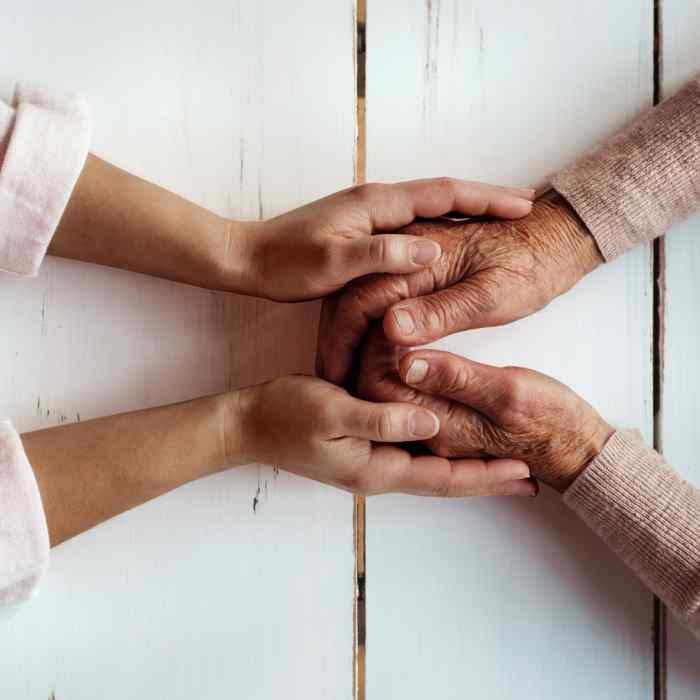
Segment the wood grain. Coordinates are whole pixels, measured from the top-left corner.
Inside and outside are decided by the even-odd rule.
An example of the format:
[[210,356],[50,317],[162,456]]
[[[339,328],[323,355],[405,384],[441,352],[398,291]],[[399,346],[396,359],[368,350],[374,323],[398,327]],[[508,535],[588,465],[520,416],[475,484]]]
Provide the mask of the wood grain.
[[[198,482],[118,518],[54,550],[50,572],[38,599],[0,617],[0,697],[32,700],[56,698],[207,698],[350,697],[352,681],[353,505],[351,496],[268,467],[252,466]],[[78,0],[59,3],[41,0],[14,6],[3,13],[8,35],[0,48],[0,92],[8,98],[17,79],[74,89],[86,94],[95,112],[95,153],[223,214],[248,218],[268,217],[353,183],[354,108],[351,0],[300,3],[212,1],[197,5],[179,0],[107,5]],[[312,369],[318,305],[283,306],[218,294],[127,273],[49,258],[35,280],[0,280],[0,412],[11,415],[22,430],[178,400],[261,381],[279,373]]]
[[[700,299],[700,281],[697,276],[700,263],[700,216],[696,216],[671,230],[665,238],[665,317],[663,383],[660,421],[663,453],[671,464],[688,480],[700,486],[700,439],[697,428],[697,416],[700,409],[700,370],[697,363],[700,352],[700,315],[697,310]],[[700,71],[700,48],[698,42],[700,31],[700,6],[680,0],[665,0],[662,6],[662,97],[668,97]],[[668,615],[667,690],[669,700],[697,699],[700,687],[700,647],[697,641]]]
[[[367,503],[367,697],[606,698],[651,698],[652,692],[651,595],[582,523],[576,521],[552,493],[544,493],[535,501],[442,501],[404,497],[372,499]],[[369,4],[367,27],[367,177],[372,181],[443,175],[520,185],[538,183],[651,105],[653,86],[653,28],[651,3],[623,2],[564,3],[542,0],[536,2],[419,0]],[[649,248],[641,249],[598,271],[543,312],[508,327],[458,334],[439,345],[482,362],[530,366],[560,378],[589,400],[614,424],[638,427],[652,440],[651,269]]]

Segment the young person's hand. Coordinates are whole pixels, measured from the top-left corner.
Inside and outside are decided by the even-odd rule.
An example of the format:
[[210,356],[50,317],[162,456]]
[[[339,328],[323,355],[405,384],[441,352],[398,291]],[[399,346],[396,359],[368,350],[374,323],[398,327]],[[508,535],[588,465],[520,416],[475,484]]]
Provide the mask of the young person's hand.
[[582,277],[603,262],[592,235],[563,198],[553,191],[535,202],[530,215],[518,221],[452,222],[416,222],[404,229],[402,233],[438,243],[442,250],[441,259],[428,268],[408,274],[376,275],[356,280],[324,301],[319,332],[317,374],[340,385],[347,379],[354,355],[373,320],[382,319],[387,338],[396,345],[417,346],[463,330],[505,324],[533,313],[570,288]]
[[440,258],[442,251],[439,241],[420,235],[393,235],[389,233],[409,224],[417,217],[436,217],[454,210],[470,215],[487,215],[510,219],[522,217],[530,212],[535,191],[501,187],[446,178],[440,178],[391,184],[365,184],[336,193],[273,219],[262,222],[231,222],[225,266],[229,269],[230,290],[280,301],[298,301],[323,297],[339,289],[352,279],[371,273],[408,274],[423,270]]
[[412,456],[408,451],[385,443],[430,440],[441,428],[433,411],[408,403],[372,403],[352,397],[345,390],[316,378],[291,374],[232,394],[225,438],[226,450],[229,463],[259,462],[277,465],[291,472],[359,494],[366,495],[394,492],[433,496],[534,495],[535,485],[530,481],[528,468],[523,462],[507,459],[485,461],[480,459],[448,459],[435,456]]

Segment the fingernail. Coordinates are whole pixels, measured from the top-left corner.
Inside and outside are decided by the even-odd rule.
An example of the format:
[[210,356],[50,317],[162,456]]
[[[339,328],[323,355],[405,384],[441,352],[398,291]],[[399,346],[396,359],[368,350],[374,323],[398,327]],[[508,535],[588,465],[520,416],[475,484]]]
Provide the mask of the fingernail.
[[528,465],[522,462],[508,460],[498,465],[498,478],[505,482],[515,480],[524,480],[530,478],[530,471]]
[[415,359],[409,367],[406,376],[406,383],[411,384],[416,384],[422,382],[427,375],[429,367],[428,362],[422,359]]
[[527,497],[536,497],[539,493],[539,484],[537,480],[533,478],[529,478],[525,480],[526,484],[526,488],[523,492],[519,493],[520,496]]
[[411,335],[415,328],[413,317],[406,309],[398,309],[393,312],[394,319],[399,331],[403,335]]
[[411,435],[420,438],[424,438],[431,437],[436,434],[439,429],[439,422],[433,414],[425,411],[414,411],[409,418],[409,430]]
[[536,192],[535,188],[513,188],[511,191],[518,196],[530,200],[534,199]]
[[410,254],[411,262],[417,265],[427,265],[438,259],[441,254],[441,248],[437,243],[427,240],[413,242],[410,247]]

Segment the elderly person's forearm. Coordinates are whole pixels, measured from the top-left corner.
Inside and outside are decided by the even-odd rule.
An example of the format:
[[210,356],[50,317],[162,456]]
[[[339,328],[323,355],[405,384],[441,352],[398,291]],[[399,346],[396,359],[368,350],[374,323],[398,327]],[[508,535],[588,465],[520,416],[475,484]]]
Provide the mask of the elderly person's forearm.
[[700,207],[700,75],[675,95],[644,115],[610,140],[556,175],[552,181],[553,187],[567,199],[592,233],[605,259],[611,260],[638,244],[664,234],[671,225],[687,217]]
[[685,481],[633,431],[616,431],[588,404],[559,382],[533,371],[521,368],[496,368],[435,350],[419,350],[379,362],[377,348],[383,341],[380,335],[370,337],[363,361],[360,389],[377,400],[413,400],[440,416],[442,430],[426,444],[440,454],[453,457],[457,455],[515,457],[528,463],[534,476],[565,494],[563,499],[668,606],[680,621],[700,637],[700,490]]
[[646,446],[637,431],[618,431],[610,439],[602,451],[565,492],[564,500],[625,562],[694,634],[700,638],[700,491],[674,471],[657,452]]

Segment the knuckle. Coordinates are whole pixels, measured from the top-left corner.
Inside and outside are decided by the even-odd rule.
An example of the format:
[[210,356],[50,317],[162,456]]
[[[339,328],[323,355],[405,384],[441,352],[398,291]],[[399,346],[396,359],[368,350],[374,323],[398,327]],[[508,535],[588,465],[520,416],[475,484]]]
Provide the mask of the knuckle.
[[314,433],[317,435],[327,435],[333,432],[333,429],[336,422],[335,413],[327,406],[319,406],[317,410],[315,417],[312,423]]
[[458,299],[454,299],[456,315],[461,315],[467,318],[477,318],[484,314],[488,314],[498,308],[497,285],[486,277],[483,278],[474,278],[465,284]]
[[338,269],[342,262],[340,258],[340,252],[337,246],[332,245],[329,239],[317,240],[312,251],[312,255],[314,259],[316,269],[322,273],[331,273]]
[[438,330],[447,327],[448,312],[441,303],[430,298],[426,298],[422,303],[418,304],[419,323],[423,328],[431,330]]
[[391,413],[388,409],[379,409],[371,412],[369,419],[369,427],[372,432],[380,442],[387,442],[391,440],[393,433],[393,423]]
[[338,420],[338,405],[337,400],[340,396],[348,394],[346,390],[340,387],[330,386],[326,386],[320,383],[316,386],[312,386],[308,396],[309,406],[309,412],[312,417],[312,424],[315,434],[321,433],[326,434],[332,431]]
[[369,254],[370,260],[376,263],[382,263],[386,262],[389,255],[389,251],[386,238],[382,236],[375,236],[370,239],[369,250]]
[[363,202],[367,202],[373,200],[378,196],[380,196],[384,186],[379,183],[370,182],[354,186],[350,191],[351,195]]
[[504,381],[502,395],[503,408],[505,408],[516,411],[523,407],[527,401],[529,391],[528,386],[527,370],[519,367],[506,367],[503,369],[504,375]]
[[351,468],[338,479],[338,482],[341,487],[357,495],[368,495],[369,488],[366,472],[363,468],[356,466]]
[[455,189],[455,179],[450,177],[442,176],[436,179],[436,184],[449,194],[453,193]]
[[452,361],[448,363],[446,367],[441,371],[440,382],[442,390],[448,393],[458,393],[463,390],[469,385],[471,378],[471,372],[468,366],[461,362]]

